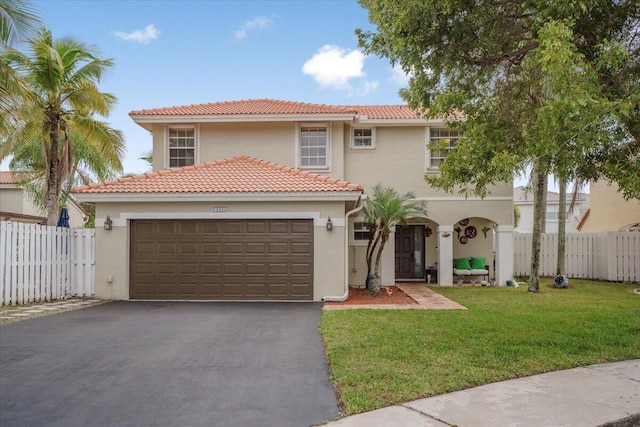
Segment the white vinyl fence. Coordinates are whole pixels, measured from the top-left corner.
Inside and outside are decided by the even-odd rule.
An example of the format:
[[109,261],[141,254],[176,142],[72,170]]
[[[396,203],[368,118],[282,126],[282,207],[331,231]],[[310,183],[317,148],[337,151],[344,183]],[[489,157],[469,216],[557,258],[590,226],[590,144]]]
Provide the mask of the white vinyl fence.
[[[621,282],[640,282],[640,233],[626,232],[608,232],[588,234],[574,233],[566,234],[566,273],[569,278],[581,278]],[[514,276],[529,276],[531,257],[531,234],[514,233]],[[554,276],[556,271],[557,249],[557,233],[544,233],[542,237],[541,248],[540,276]]]
[[15,222],[1,221],[0,226],[0,304],[21,304],[67,298],[73,296],[89,296],[94,294],[95,236],[95,229],[73,229]]

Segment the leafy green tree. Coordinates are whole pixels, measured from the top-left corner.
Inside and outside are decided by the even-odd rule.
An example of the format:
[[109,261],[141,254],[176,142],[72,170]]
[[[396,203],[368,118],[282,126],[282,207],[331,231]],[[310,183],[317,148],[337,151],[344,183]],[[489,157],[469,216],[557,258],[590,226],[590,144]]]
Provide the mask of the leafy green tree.
[[392,231],[397,224],[404,224],[409,219],[415,217],[421,217],[426,215],[426,203],[422,201],[416,201],[413,193],[409,192],[402,195],[392,188],[377,185],[372,188],[371,197],[365,199],[363,212],[365,221],[369,226],[370,235],[366,253],[367,269],[367,289],[373,295],[378,295],[380,287],[379,283],[381,255]]
[[[0,142],[0,160],[21,150],[21,146],[39,141],[45,168],[45,197],[49,224],[55,224],[58,213],[59,199],[65,180],[72,176],[79,164],[74,156],[77,142],[82,141],[92,145],[102,158],[107,166],[119,172],[122,168],[121,161],[124,153],[124,142],[121,133],[111,128],[107,122],[96,119],[96,115],[107,116],[116,101],[115,95],[99,91],[98,85],[105,72],[113,66],[112,60],[99,58],[96,48],[85,44],[73,38],[62,38],[54,40],[50,31],[42,28],[35,38],[29,39],[27,53],[10,48],[0,54],[0,59],[11,66],[28,85],[29,96],[23,97],[17,108],[18,126],[15,132],[5,132]],[[39,162],[34,158],[34,165]]]
[[[464,131],[464,136],[440,168],[440,174],[427,177],[429,184],[450,192],[461,186],[460,192],[486,196],[492,184],[509,181],[526,167],[531,167],[535,206],[530,291],[537,293],[540,241],[544,217],[543,203],[547,176],[553,174],[561,179],[595,180],[605,178],[617,181],[627,196],[640,194],[640,107],[638,22],[640,18],[640,3],[634,0],[609,1],[591,0],[564,2],[483,2],[481,7],[474,2],[458,0],[397,2],[393,0],[360,0],[369,11],[369,20],[377,26],[377,32],[357,31],[361,45],[367,52],[387,57],[411,76],[409,87],[400,93],[411,107],[423,112],[426,117],[445,116],[451,125]],[[463,110],[466,119],[456,119]]]

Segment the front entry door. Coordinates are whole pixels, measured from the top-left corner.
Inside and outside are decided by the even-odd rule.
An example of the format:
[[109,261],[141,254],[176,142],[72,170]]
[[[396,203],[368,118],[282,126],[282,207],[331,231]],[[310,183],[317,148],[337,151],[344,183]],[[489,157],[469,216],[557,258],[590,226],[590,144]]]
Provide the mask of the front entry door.
[[396,279],[415,279],[424,277],[424,225],[396,225],[395,242],[395,275]]

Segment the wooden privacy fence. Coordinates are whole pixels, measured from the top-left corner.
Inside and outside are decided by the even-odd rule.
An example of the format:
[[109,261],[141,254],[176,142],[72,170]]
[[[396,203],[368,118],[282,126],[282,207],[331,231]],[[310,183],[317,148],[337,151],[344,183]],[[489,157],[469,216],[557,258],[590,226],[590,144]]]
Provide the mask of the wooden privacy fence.
[[[621,282],[640,282],[640,233],[626,232],[607,232],[605,233],[581,234],[570,233],[566,235],[566,273],[569,278],[580,278]],[[527,276],[530,272],[532,234],[514,233],[514,276]],[[544,233],[542,237],[541,245],[540,276],[555,276],[557,255],[557,233]]]
[[94,294],[95,236],[95,229],[75,229],[45,226],[15,222],[0,222],[0,304],[21,304],[59,299],[75,296],[89,296]]

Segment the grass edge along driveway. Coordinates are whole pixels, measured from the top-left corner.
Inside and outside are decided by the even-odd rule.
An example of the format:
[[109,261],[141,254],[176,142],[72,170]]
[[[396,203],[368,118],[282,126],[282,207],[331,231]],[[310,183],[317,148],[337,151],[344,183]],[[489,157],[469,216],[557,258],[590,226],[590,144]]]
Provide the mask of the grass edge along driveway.
[[509,287],[467,287],[433,288],[438,292],[466,306],[470,310],[366,310],[324,311],[321,328],[333,382],[340,397],[341,412],[346,416],[398,403],[464,389],[488,383],[591,364],[640,358],[640,296],[633,294],[634,285],[571,279],[571,289],[554,289],[546,286],[552,279],[542,279],[540,294],[528,294],[525,285],[517,289]]

